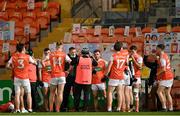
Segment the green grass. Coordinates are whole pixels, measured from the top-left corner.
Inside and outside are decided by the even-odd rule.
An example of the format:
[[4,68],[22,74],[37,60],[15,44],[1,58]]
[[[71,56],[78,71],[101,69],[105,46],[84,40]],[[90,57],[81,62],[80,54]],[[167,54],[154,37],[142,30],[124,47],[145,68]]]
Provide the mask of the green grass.
[[155,115],[153,116],[159,115],[157,116],[163,115],[170,116],[174,115],[178,115],[180,116],[180,112],[137,112],[139,113],[135,112],[128,112],[130,113],[124,112],[62,112],[58,113],[52,112],[37,112],[35,113],[23,114],[19,113],[21,114],[17,113],[19,114],[11,113],[0,113],[0,115],[51,115],[49,116],[54,115],[58,115],[67,116],[74,115],[79,116],[77,115],[90,116],[95,116],[99,115],[106,116],[116,116],[131,115],[136,116],[143,115],[141,116]]

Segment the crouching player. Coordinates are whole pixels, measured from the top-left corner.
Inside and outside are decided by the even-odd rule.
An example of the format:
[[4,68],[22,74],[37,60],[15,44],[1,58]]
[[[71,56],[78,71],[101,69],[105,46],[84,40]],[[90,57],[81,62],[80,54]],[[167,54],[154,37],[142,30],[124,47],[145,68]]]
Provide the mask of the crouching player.
[[98,64],[98,66],[94,66],[93,69],[92,82],[92,86],[91,86],[93,93],[94,101],[94,105],[95,111],[98,111],[98,91],[102,91],[103,93],[104,98],[106,99],[106,88],[105,81],[103,80],[106,67],[106,62],[105,60],[101,58],[100,50],[95,50],[94,53],[94,57]]

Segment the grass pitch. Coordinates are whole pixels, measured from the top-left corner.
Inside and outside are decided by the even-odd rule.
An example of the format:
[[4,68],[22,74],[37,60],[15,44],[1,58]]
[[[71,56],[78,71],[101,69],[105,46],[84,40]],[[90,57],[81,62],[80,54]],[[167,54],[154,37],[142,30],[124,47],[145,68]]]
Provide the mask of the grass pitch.
[[19,113],[0,113],[0,115],[42,115],[40,116],[45,115],[50,115],[48,116],[55,115],[70,116],[72,115],[77,116],[99,116],[97,115],[106,116],[125,116],[127,115],[140,116],[138,115],[143,116],[147,116],[151,115],[158,116],[171,116],[176,115],[180,116],[180,111],[178,112],[137,112],[139,113],[135,112],[58,112],[60,113],[52,112],[37,112],[25,114]]

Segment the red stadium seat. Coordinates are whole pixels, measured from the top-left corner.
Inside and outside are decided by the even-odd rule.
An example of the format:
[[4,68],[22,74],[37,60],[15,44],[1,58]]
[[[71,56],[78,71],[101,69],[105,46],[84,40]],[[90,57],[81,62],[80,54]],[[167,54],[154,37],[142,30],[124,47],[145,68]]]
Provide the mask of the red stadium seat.
[[27,36],[24,35],[24,24],[21,22],[16,22],[15,25],[15,40],[16,40],[21,43],[27,43],[29,41]]
[[31,23],[30,24],[30,38],[28,39],[35,41],[37,39],[39,39],[40,42],[40,28],[39,23],[35,22]]
[[109,35],[109,29],[107,28],[102,28],[101,30],[101,34],[104,35]]
[[87,36],[87,42],[90,43],[102,43],[102,36],[96,36],[98,37],[91,36]]
[[7,12],[11,12],[15,11],[19,8],[18,4],[14,3],[8,3],[6,9]]
[[94,29],[92,28],[86,30],[87,35],[94,35]]
[[146,27],[142,29],[142,33],[151,33],[152,28],[150,27]]
[[131,41],[132,39],[132,37],[123,37],[123,41],[129,44],[133,41]]
[[115,30],[115,34],[118,34],[123,35],[124,33],[124,28],[116,28]]
[[18,4],[19,8],[15,11],[22,12],[26,12],[27,10],[27,3],[25,2],[21,2]]
[[115,37],[113,37],[103,36],[103,40],[102,38],[103,43],[113,43],[117,41],[119,39]]
[[0,21],[8,21],[9,20],[8,15],[8,13],[6,12],[0,12]]
[[49,2],[48,5],[47,9],[46,9],[49,13],[51,17],[52,20],[56,20],[60,19],[60,4],[57,2]]
[[33,23],[36,19],[36,13],[32,11],[27,11],[29,12],[24,12],[23,15],[23,21],[25,24],[29,24]]
[[50,16],[48,12],[44,11],[45,12],[36,12],[37,17],[37,21],[40,25],[41,29],[48,29],[48,27],[50,23]]
[[180,26],[176,26],[172,28],[172,32],[180,32]]
[[22,21],[22,13],[20,12],[10,12],[8,13],[9,15],[9,20],[17,22]]
[[166,33],[167,31],[167,27],[165,26],[161,27],[158,27],[157,31],[159,32],[157,33]]
[[136,27],[131,27],[129,31],[130,34],[135,34],[136,32]]
[[35,9],[33,9],[37,12],[41,12],[43,8],[43,2],[36,2],[35,5]]
[[86,43],[87,41],[88,40],[84,37],[80,37],[77,35],[72,35],[72,39],[73,43]]
[[132,40],[132,44],[134,42],[144,43],[144,37],[134,37],[130,40]]

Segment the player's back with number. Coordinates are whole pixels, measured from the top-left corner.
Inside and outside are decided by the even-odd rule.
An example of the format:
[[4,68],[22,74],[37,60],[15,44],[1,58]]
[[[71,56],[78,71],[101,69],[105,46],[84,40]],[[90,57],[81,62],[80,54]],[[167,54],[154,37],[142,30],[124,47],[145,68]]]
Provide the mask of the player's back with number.
[[64,70],[65,62],[66,54],[63,52],[59,51],[55,51],[51,53],[50,56],[50,60],[52,67],[52,71],[51,74],[52,72],[52,77],[66,76],[65,75]]
[[28,73],[29,61],[29,57],[31,56],[22,53],[16,52],[18,53],[13,54],[12,59],[13,71],[14,69],[13,73],[14,71],[14,76],[19,78],[22,79],[28,79]]
[[113,60],[113,64],[111,68],[110,78],[115,79],[123,79],[124,77],[123,73],[127,62],[128,56],[128,52],[127,52],[123,50],[122,50],[118,52],[114,54],[113,53],[111,60]]
[[169,80],[174,78],[174,76],[171,70],[169,57],[168,56],[165,52],[164,55],[163,53],[158,61],[158,65],[159,64],[158,70],[161,70],[163,66],[161,65],[164,65],[166,71],[159,76],[158,75],[158,79],[165,80]]

